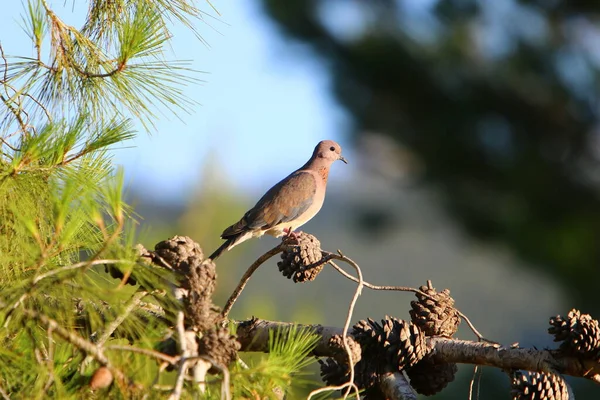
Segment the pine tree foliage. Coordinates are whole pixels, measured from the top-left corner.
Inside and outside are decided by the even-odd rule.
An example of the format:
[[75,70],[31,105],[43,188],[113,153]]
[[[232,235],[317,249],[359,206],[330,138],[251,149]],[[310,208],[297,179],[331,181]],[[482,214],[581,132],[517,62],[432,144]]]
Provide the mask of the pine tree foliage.
[[[23,5],[22,26],[32,43],[34,55],[6,55],[0,44],[0,395],[5,398],[114,398],[161,397],[173,387],[177,371],[164,372],[151,354],[166,335],[173,333],[173,317],[181,307],[169,290],[174,282],[173,272],[144,263],[135,249],[136,215],[123,199],[123,172],[113,168],[110,147],[135,137],[132,119],[141,120],[146,128],[151,128],[158,107],[178,113],[193,103],[182,94],[182,86],[196,81],[197,74],[180,61],[167,60],[164,53],[172,37],[169,29],[176,23],[184,24],[200,38],[196,26],[205,12],[192,0],[93,0],[88,3],[73,2],[73,8],[88,6],[81,29],[67,24],[46,0],[29,0]],[[286,389],[292,383],[290,378],[307,364],[303,361],[317,341],[307,332],[291,331],[272,337],[272,354],[249,368],[232,367],[231,394],[270,396],[275,387]],[[91,390],[90,379],[102,364],[121,376],[99,394]],[[207,396],[218,398],[222,379],[218,376],[208,383]],[[189,397],[198,389],[187,382],[184,387]],[[160,305],[165,315],[154,314],[152,305]],[[109,269],[120,273],[121,278],[115,279]]]
[[247,367],[242,367],[239,363],[232,371],[232,380],[241,380],[244,384],[236,385],[232,394],[232,398],[255,398],[262,393],[273,398],[276,392],[287,393],[292,386],[292,379],[295,387],[303,386],[309,382],[302,379],[303,369],[315,361],[309,356],[319,340],[319,336],[313,333],[311,329],[300,328],[294,327],[275,330],[269,332],[269,353]]

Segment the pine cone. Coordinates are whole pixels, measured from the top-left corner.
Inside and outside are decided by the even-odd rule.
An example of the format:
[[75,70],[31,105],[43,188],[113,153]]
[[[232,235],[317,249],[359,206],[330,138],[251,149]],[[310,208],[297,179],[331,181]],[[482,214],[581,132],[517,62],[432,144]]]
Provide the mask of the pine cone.
[[354,367],[355,373],[355,382],[360,389],[365,389],[370,391],[372,389],[378,387],[379,379],[382,370],[379,361],[376,357],[366,356],[366,358],[363,357]]
[[215,264],[210,259],[203,263],[203,252],[199,245],[190,238],[182,236],[175,236],[169,239],[156,244],[155,249],[154,262],[162,264],[178,272],[178,287],[176,291],[176,297],[182,300],[186,311],[187,321],[190,326],[201,332],[210,329],[217,323],[220,316],[217,308],[212,301],[212,297],[215,290],[217,274]]
[[422,329],[426,336],[437,336],[452,337],[456,332],[460,323],[460,317],[454,305],[454,300],[450,295],[450,291],[445,289],[438,293],[431,285],[428,280],[428,286],[421,286],[420,290],[434,299],[428,298],[420,294],[416,294],[418,301],[412,301],[410,313],[412,321]]
[[399,320],[395,318],[386,316],[381,322],[381,326],[370,319],[364,321],[360,321],[353,326],[353,335],[363,347],[363,359],[366,353],[373,354],[382,362],[394,365],[399,371],[413,366],[426,355],[427,351],[424,333],[414,324],[409,321]]
[[402,370],[413,366],[425,356],[427,352],[425,340],[425,336],[418,326],[409,321],[399,320],[395,318],[386,317],[385,322],[382,321],[384,332],[384,336],[380,338],[380,343],[386,344],[390,343],[387,352],[390,363],[398,365],[398,370]]
[[220,321],[221,317],[218,307],[214,305],[212,297],[216,284],[216,264],[211,260],[197,264],[195,263],[190,265],[191,271],[189,275],[185,276],[186,282],[183,286],[189,286],[189,293],[184,299],[184,304],[190,325],[202,332],[213,327]]
[[[237,358],[237,352],[241,347],[235,336],[230,334],[229,329],[225,328],[217,328],[206,331],[199,340],[199,354],[208,356],[221,365],[226,367]],[[210,373],[216,373],[217,371],[211,368]]]
[[529,372],[516,371],[512,377],[512,387],[511,394],[513,400],[569,400],[569,395],[568,388],[566,383],[561,376],[549,373]]
[[289,279],[291,278],[296,283],[310,281],[314,280],[324,267],[324,264],[312,266],[322,260],[322,254],[319,240],[314,236],[304,232],[299,234],[286,236],[283,240],[283,251],[280,256],[282,260],[277,263],[280,272]]
[[[354,366],[355,377],[354,382],[360,390],[366,389],[368,391],[364,394],[370,393],[370,397],[362,397],[365,398],[377,398],[378,390],[377,384],[379,375],[376,367],[373,363],[378,361],[370,359],[366,360],[362,359]],[[350,372],[346,363],[337,361],[336,359],[329,357],[324,361],[319,359],[320,369],[320,374],[322,379],[327,385],[338,386],[348,382],[350,378]]]
[[168,267],[172,268],[183,276],[189,275],[191,266],[198,265],[203,261],[203,252],[199,245],[190,238],[186,236],[175,236],[167,240],[157,243],[155,247],[155,254],[160,257],[157,261],[162,262],[166,262]]
[[[328,345],[334,352],[334,358],[341,363],[348,363],[348,356],[342,339],[342,335],[333,335],[330,339]],[[361,360],[361,346],[351,337],[349,335],[346,339],[352,353],[352,360],[354,364],[355,364]]]
[[582,314],[579,310],[573,309],[568,314],[567,318],[564,318],[559,315],[555,317],[550,318],[550,325],[548,332],[554,336],[554,341],[561,342],[560,348],[569,354],[580,355],[600,362],[600,327],[598,321],[593,319],[589,314]]
[[327,385],[332,386],[338,386],[343,384],[349,380],[349,371],[346,364],[341,364],[333,358],[330,357],[324,360],[319,359],[318,361],[320,365],[320,375],[322,379]]
[[450,382],[454,381],[458,369],[456,363],[447,363],[435,364],[426,358],[419,362],[413,367],[407,370],[407,374],[410,379],[410,383],[417,393],[429,396],[438,393],[444,389]]

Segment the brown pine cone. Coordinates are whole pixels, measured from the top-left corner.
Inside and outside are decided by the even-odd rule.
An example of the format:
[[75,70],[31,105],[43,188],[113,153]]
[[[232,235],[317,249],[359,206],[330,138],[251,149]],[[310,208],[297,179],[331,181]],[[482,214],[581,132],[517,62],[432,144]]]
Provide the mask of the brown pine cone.
[[211,259],[197,264],[195,263],[190,265],[190,273],[183,278],[182,286],[190,288],[187,296],[183,300],[187,315],[189,319],[188,323],[198,331],[202,332],[212,328],[222,319],[218,307],[214,305],[212,296],[216,287],[216,265]]
[[333,358],[330,357],[324,360],[319,359],[318,361],[320,365],[320,375],[322,379],[327,385],[332,386],[338,386],[343,384],[349,380],[349,371],[346,365],[337,361]]
[[373,319],[369,318],[366,320],[360,320],[353,326],[352,331],[352,336],[361,344],[362,352],[364,353],[377,351],[378,346],[378,342],[377,337],[382,331],[382,327],[376,322]]
[[[208,356],[221,365],[226,367],[237,358],[237,352],[241,347],[235,336],[231,335],[228,328],[216,328],[204,332],[202,337],[199,340],[199,354]],[[209,372],[213,373],[218,372],[212,368]]]
[[447,363],[435,364],[426,357],[415,365],[415,366],[407,370],[407,374],[410,379],[410,383],[417,393],[429,396],[438,393],[444,389],[450,382],[454,381],[458,369],[456,363]]
[[593,319],[589,314],[582,314],[579,310],[573,309],[568,314],[566,319],[559,315],[555,317],[550,318],[550,325],[548,332],[554,336],[554,341],[561,342],[560,348],[569,354],[580,355],[600,362],[600,327],[598,321]]
[[366,353],[376,355],[380,363],[390,364],[399,370],[402,370],[413,366],[426,355],[427,351],[424,333],[420,330],[418,326],[409,321],[400,320],[392,317],[386,316],[379,325],[371,319],[360,321],[353,326],[353,335],[363,348],[363,359]]
[[425,297],[421,294],[416,294],[418,301],[412,301],[410,313],[412,321],[422,329],[426,336],[439,336],[450,337],[455,334],[460,323],[460,317],[454,305],[454,299],[450,296],[450,292],[447,288],[438,293],[431,285],[431,281],[428,281],[428,286],[420,286],[420,290],[432,298]]
[[[380,398],[376,396],[379,392],[377,385],[379,381],[379,375],[377,367],[377,360],[369,358],[360,360],[354,367],[354,374],[355,372],[354,382],[360,390],[366,389],[368,391],[364,394],[370,393],[370,397],[362,397],[365,398]],[[347,363],[338,361],[331,357],[324,360],[319,360],[320,368],[320,374],[322,379],[327,385],[334,386],[339,386],[349,381],[350,377],[350,372],[348,368]]]
[[384,335],[380,336],[379,340],[387,349],[386,351],[388,359],[391,363],[397,365],[398,370],[402,370],[413,366],[427,354],[427,350],[425,340],[425,336],[418,326],[409,321],[400,320],[386,316],[386,320],[382,320]]
[[281,260],[277,264],[280,272],[289,279],[291,278],[295,283],[310,281],[314,280],[324,267],[324,264],[313,266],[322,259],[322,254],[319,240],[314,236],[303,232],[297,234],[284,237],[282,247]]
[[[190,238],[186,236],[176,236],[160,242],[155,245],[155,262],[159,264],[163,263],[165,267],[172,269],[177,272],[179,272],[181,276],[185,276],[189,275],[192,267],[201,265],[203,258],[203,252],[199,245]],[[189,287],[184,288],[189,289]]]
[[516,371],[512,376],[512,387],[511,394],[513,400],[569,400],[569,393],[567,385],[561,376],[549,373],[529,372]]
[[[342,363],[348,363],[348,355],[342,339],[342,335],[333,335],[330,339],[328,345],[333,350],[335,359]],[[354,364],[355,364],[361,360],[361,347],[352,337],[348,336],[346,339],[352,353],[352,360]]]

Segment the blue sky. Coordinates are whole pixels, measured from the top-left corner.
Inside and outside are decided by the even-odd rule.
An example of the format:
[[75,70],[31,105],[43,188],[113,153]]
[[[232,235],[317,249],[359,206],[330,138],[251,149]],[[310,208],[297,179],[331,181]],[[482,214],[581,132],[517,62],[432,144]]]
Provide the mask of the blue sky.
[[[336,105],[328,93],[328,82],[325,71],[301,45],[284,41],[275,28],[261,13],[255,1],[212,1],[221,15],[198,23],[197,27],[208,45],[202,43],[183,27],[175,26],[170,59],[192,60],[192,68],[201,71],[202,84],[188,86],[185,91],[187,96],[199,103],[189,114],[181,113],[179,119],[166,111],[159,114],[155,133],[148,135],[142,132],[133,142],[134,148],[115,150],[115,161],[124,166],[128,183],[142,189],[153,199],[184,202],[197,184],[207,157],[219,161],[219,170],[233,186],[245,191],[262,191],[306,161],[317,141],[327,138],[337,140],[344,146],[344,133],[347,127],[343,112]],[[33,56],[32,44],[20,27],[23,7],[19,1],[9,1],[0,14],[0,40],[7,55]],[[81,21],[74,21],[69,3],[65,9],[62,0],[49,2],[59,16],[79,27]],[[215,14],[208,5],[199,2],[208,13]],[[85,10],[83,3],[77,11]]]

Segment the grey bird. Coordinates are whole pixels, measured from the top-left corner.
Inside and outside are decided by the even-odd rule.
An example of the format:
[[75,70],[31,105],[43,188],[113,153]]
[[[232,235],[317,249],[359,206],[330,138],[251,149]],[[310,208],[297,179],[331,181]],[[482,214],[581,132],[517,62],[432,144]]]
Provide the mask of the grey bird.
[[224,252],[249,239],[267,234],[275,237],[279,237],[285,234],[293,234],[294,230],[306,223],[316,215],[322,207],[325,197],[330,166],[333,162],[340,160],[347,164],[347,160],[341,155],[341,146],[335,142],[330,140],[325,140],[318,143],[307,163],[289,175],[270,189],[266,193],[240,220],[223,231],[221,238],[226,240],[209,258],[214,260]]

